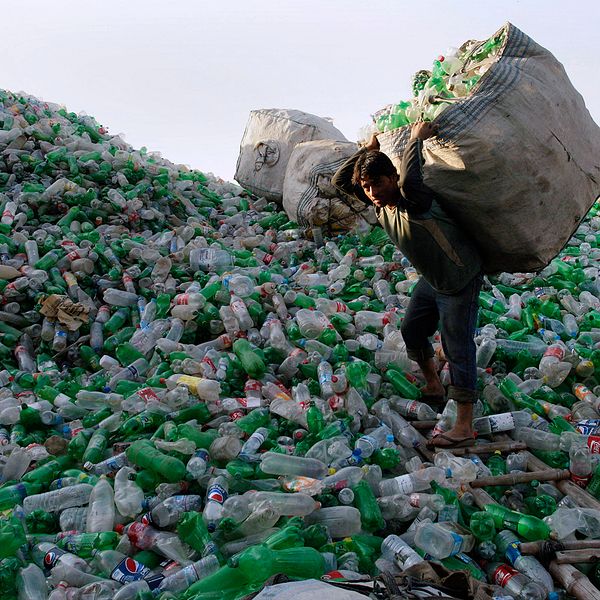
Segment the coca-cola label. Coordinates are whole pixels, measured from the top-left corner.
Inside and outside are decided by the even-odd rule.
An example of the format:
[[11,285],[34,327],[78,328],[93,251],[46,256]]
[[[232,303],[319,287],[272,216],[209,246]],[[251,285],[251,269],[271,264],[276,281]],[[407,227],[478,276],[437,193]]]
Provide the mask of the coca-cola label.
[[591,474],[584,476],[577,475],[573,473],[572,472],[570,477],[571,481],[577,485],[582,488],[586,488],[591,478]]
[[128,583],[140,580],[150,574],[150,570],[142,564],[130,557],[126,557],[115,567],[111,574],[111,578],[116,581],[122,583]]
[[594,436],[591,435],[588,437],[587,444],[591,454],[600,454],[600,436],[598,436],[594,435]]
[[146,403],[150,401],[157,402],[159,401],[159,398],[155,392],[150,388],[144,388],[136,392],[138,397]]
[[231,421],[235,421],[243,417],[244,415],[243,411],[238,409],[239,410],[235,410],[229,414],[229,417]]
[[228,496],[227,492],[221,485],[217,484],[213,484],[208,492],[207,501],[211,501],[216,502],[220,504],[224,503]]
[[510,579],[514,576],[518,574],[518,572],[507,564],[500,564],[494,572],[492,578],[494,583],[502,587],[505,587]]

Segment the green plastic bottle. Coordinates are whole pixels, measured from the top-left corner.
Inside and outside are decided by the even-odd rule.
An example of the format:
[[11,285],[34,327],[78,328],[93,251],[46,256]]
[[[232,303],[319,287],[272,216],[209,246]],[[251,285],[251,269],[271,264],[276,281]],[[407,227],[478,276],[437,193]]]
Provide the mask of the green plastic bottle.
[[232,350],[240,361],[244,370],[251,378],[258,379],[262,378],[266,370],[266,366],[263,359],[257,354],[256,349],[246,339],[239,339],[234,342]]
[[369,484],[365,481],[360,481],[357,485],[350,489],[354,492],[354,498],[353,505],[360,511],[363,528],[368,531],[376,531],[385,528],[385,521],[382,516],[377,500]]
[[481,511],[472,513],[470,523],[470,528],[474,536],[481,541],[485,541],[492,540],[497,533],[493,516],[487,512]]
[[551,530],[545,522],[538,518],[531,515],[526,515],[509,509],[503,506],[495,504],[485,505],[484,509],[493,516],[495,525],[497,529],[506,528],[516,532],[523,538],[528,541],[544,540],[549,538],[551,534]]
[[182,461],[174,457],[164,454],[152,445],[151,441],[145,440],[137,440],[128,447],[126,451],[126,455],[129,461],[136,465],[150,470],[162,476],[164,480],[172,483],[183,480],[186,473],[186,468]]

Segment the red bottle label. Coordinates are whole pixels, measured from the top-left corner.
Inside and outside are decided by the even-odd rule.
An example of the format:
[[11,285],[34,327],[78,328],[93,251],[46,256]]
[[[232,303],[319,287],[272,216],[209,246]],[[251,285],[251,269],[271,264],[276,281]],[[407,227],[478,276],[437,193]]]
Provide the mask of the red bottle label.
[[500,564],[493,574],[493,582],[502,587],[506,586],[508,582],[513,576],[518,574],[518,572],[510,566],[505,564]]

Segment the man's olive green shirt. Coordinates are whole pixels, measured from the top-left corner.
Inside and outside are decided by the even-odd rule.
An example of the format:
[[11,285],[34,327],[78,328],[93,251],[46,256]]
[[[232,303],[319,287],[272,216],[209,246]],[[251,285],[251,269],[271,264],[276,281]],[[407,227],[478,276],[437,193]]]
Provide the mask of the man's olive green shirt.
[[[473,242],[439,204],[440,196],[423,183],[422,141],[414,138],[408,144],[404,152],[399,180],[400,198],[396,206],[387,206],[375,209],[379,222],[394,243],[432,287],[443,294],[454,294],[463,289],[481,270],[482,260]],[[367,151],[363,149],[347,160],[333,177],[332,183],[347,194],[352,195],[366,203],[370,203],[361,187],[352,183],[354,166],[360,155]]]

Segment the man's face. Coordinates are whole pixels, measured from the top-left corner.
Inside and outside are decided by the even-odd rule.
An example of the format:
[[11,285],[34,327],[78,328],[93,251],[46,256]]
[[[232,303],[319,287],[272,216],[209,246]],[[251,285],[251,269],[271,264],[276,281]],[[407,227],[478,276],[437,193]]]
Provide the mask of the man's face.
[[396,205],[399,196],[398,181],[398,175],[384,175],[375,177],[367,177],[361,180],[361,186],[366,195],[369,199],[376,207],[380,208],[387,205]]

